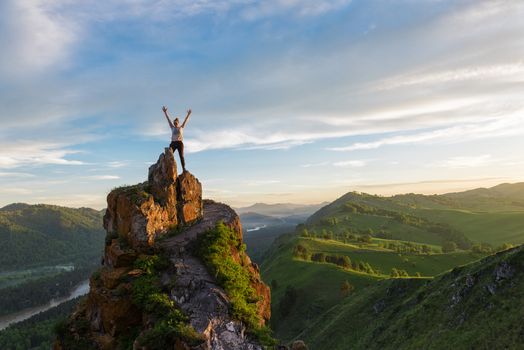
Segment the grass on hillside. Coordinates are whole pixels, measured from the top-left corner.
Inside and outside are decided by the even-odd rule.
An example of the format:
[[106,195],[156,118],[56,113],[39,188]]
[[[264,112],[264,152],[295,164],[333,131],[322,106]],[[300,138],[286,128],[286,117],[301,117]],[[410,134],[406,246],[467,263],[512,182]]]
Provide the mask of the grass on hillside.
[[393,268],[406,270],[410,276],[414,276],[418,273],[423,276],[430,277],[452,269],[454,267],[466,264],[482,257],[482,255],[475,253],[462,251],[445,254],[416,254],[406,253],[402,254],[388,250],[375,245],[367,245],[345,244],[338,241],[307,238],[301,237],[297,239],[297,243],[305,246],[312,252],[322,252],[326,254],[337,255],[345,255],[350,257],[352,261],[361,261],[369,263],[372,267],[382,275],[388,276]]
[[524,316],[524,280],[522,272],[524,261],[524,248],[522,247],[502,252],[466,266],[455,269],[429,282],[413,279],[405,279],[383,280],[366,290],[354,293],[351,298],[347,298],[323,314],[316,322],[297,336],[305,340],[311,348],[347,349],[349,343],[353,349],[517,349],[522,347],[522,338],[524,327],[521,321]]
[[[342,284],[347,281],[357,290],[365,288],[373,284],[380,277],[346,271],[332,264],[325,264],[311,263],[293,258],[293,248],[296,242],[296,236],[288,233],[278,238],[274,244],[280,248],[271,251],[262,264],[261,271],[264,280],[271,284],[272,302],[272,312],[271,323],[277,337],[286,341],[291,339],[305,327],[315,322],[316,318],[324,311],[341,301],[344,296],[341,290]],[[284,299],[287,288],[295,288],[296,297]]]

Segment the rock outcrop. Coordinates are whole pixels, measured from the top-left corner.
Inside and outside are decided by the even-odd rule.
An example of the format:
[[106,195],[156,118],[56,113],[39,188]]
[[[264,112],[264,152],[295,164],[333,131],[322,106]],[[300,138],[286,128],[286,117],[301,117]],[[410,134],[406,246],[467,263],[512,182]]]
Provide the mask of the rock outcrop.
[[[144,350],[155,350],[155,346],[141,344],[137,339],[151,329],[158,320],[147,309],[137,304],[136,281],[143,275],[149,273],[145,267],[137,267],[137,261],[145,261],[159,252],[170,262],[158,276],[159,287],[171,301],[166,303],[183,312],[187,325],[177,329],[190,329],[198,335],[198,344],[188,342],[182,337],[169,345],[169,349],[262,349],[257,341],[247,336],[246,326],[232,316],[229,296],[209,272],[206,266],[194,252],[200,235],[213,228],[220,222],[228,226],[241,242],[242,230],[238,215],[225,204],[202,200],[202,186],[196,177],[186,171],[178,175],[173,153],[167,147],[156,163],[149,168],[148,181],[134,186],[115,189],[107,197],[108,206],[104,218],[104,224],[107,234],[102,267],[90,278],[90,291],[86,299],[71,316],[65,329],[60,333],[54,349],[115,349],[129,347]],[[249,282],[258,295],[256,307],[261,327],[268,322],[270,315],[270,290],[261,280],[258,267],[245,253],[232,246],[230,250],[235,262],[245,271],[249,272]]]

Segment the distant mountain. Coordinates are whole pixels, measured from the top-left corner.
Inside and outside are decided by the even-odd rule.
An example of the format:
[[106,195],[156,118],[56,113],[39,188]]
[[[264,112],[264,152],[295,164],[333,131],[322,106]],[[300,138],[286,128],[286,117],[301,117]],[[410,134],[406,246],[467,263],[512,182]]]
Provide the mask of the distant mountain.
[[495,211],[518,210],[522,210],[524,207],[524,182],[511,184],[507,183],[502,184],[489,188],[479,188],[467,191],[454,193],[449,193],[440,197],[450,199],[456,207],[461,208],[475,210]]
[[281,225],[287,223],[283,219],[276,217],[251,212],[247,212],[239,215],[244,229],[250,229],[258,227],[266,226],[270,226]]
[[0,271],[4,270],[17,269],[45,264],[56,264],[68,262],[83,261],[98,259],[103,246],[105,234],[102,225],[103,212],[87,208],[76,209],[50,205],[32,205],[17,203],[0,208]]
[[249,213],[249,212],[272,216],[276,217],[297,216],[308,216],[310,215],[328,203],[324,201],[323,203],[310,205],[287,203],[268,204],[262,203],[257,203],[247,207],[235,208],[236,212],[240,214]]

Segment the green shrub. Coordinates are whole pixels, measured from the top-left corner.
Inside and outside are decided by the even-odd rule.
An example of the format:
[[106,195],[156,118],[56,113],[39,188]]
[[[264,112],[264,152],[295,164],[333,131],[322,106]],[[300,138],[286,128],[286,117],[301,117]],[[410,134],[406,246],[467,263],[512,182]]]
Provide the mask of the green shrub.
[[[235,248],[243,256],[243,245],[236,232],[220,222],[212,229],[207,231],[199,237],[197,252],[219,284],[223,287],[230,299],[231,305],[231,312],[233,317],[245,323],[250,331],[254,334],[263,334],[259,319],[257,303],[260,299],[255,290],[250,283],[250,275],[249,271],[236,262],[231,255],[231,248]],[[260,337],[259,341],[264,341]]]
[[134,267],[143,270],[145,273],[134,280],[132,286],[132,299],[133,303],[146,313],[153,316],[156,321],[151,329],[142,334],[137,340],[140,344],[151,349],[165,349],[172,345],[177,339],[181,339],[192,345],[196,345],[202,342],[203,338],[189,325],[187,316],[182,312],[162,289],[160,282],[159,273],[169,266],[167,259],[162,256],[154,255],[142,256],[135,261]]

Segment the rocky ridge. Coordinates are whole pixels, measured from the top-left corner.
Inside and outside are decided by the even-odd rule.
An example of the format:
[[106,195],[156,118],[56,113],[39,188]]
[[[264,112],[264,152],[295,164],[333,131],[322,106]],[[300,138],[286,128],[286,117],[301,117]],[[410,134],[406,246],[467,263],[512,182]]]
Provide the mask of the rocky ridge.
[[[120,349],[131,343],[133,349],[155,349],[154,345],[142,345],[138,339],[154,327],[155,319],[136,303],[136,280],[147,273],[146,268],[137,268],[137,261],[144,261],[160,252],[168,261],[167,265],[159,274],[158,279],[161,289],[173,305],[185,315],[188,327],[195,331],[199,340],[197,345],[179,337],[168,346],[173,349],[263,349],[259,343],[247,335],[245,324],[231,317],[229,297],[194,251],[199,236],[222,222],[242,240],[242,230],[238,215],[227,205],[207,200],[202,202],[202,184],[187,170],[178,176],[176,164],[171,150],[166,148],[156,163],[149,168],[148,181],[134,186],[115,189],[107,197],[108,206],[103,221],[107,233],[102,268],[90,278],[90,291],[85,302],[72,314],[65,328],[60,332],[54,349]],[[231,245],[230,252],[236,264],[249,273],[249,282],[259,297],[256,305],[261,327],[270,319],[270,290],[261,280],[258,267],[246,254]]]

